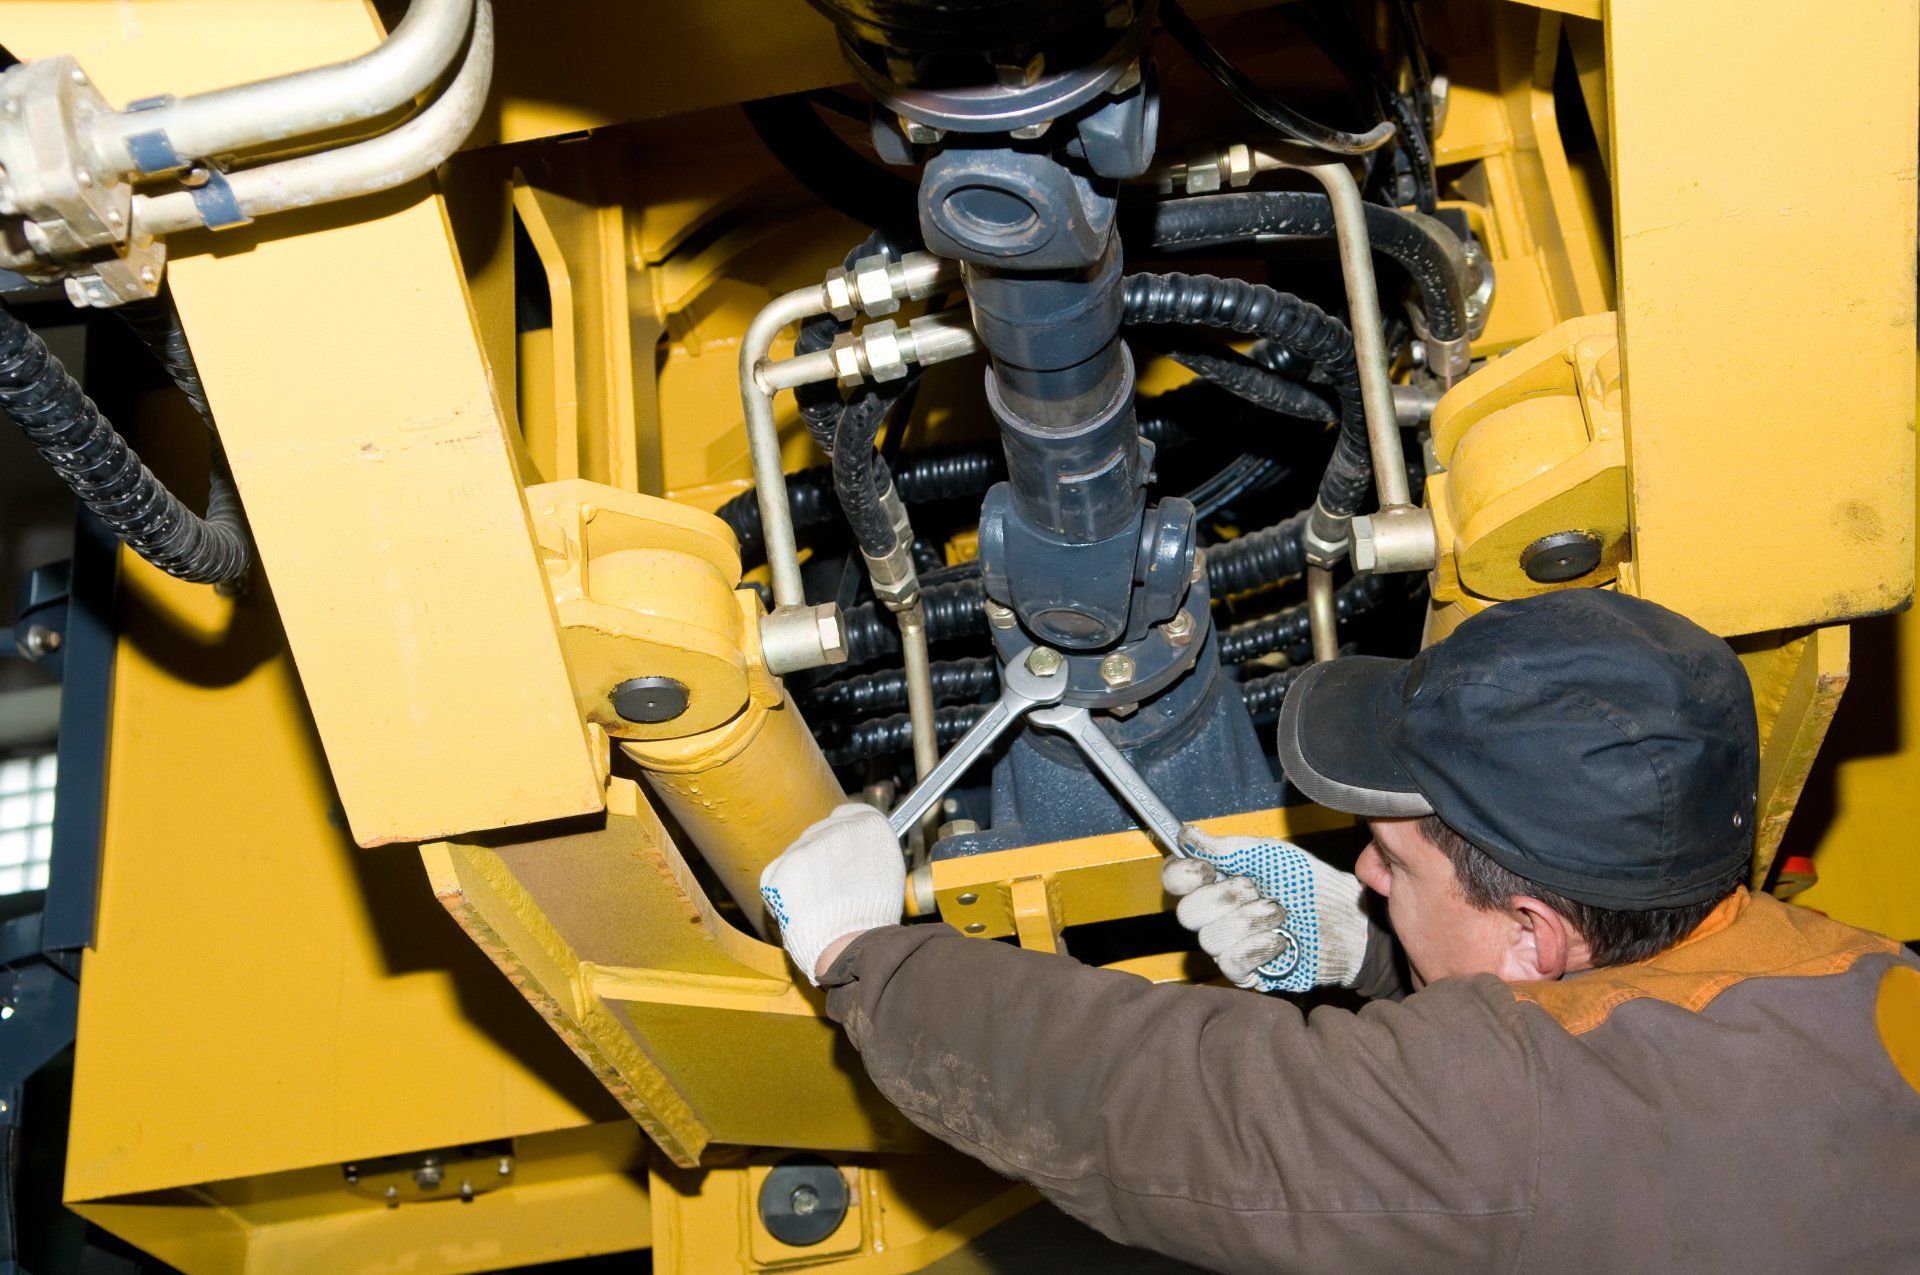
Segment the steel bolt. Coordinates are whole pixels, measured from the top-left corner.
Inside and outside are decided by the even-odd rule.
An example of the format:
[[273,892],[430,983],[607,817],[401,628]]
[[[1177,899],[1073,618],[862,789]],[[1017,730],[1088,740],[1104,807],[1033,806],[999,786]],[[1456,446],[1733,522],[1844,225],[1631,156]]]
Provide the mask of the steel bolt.
[[440,1186],[444,1177],[443,1171],[436,1160],[428,1158],[412,1174],[417,1185],[423,1190],[434,1190]]
[[49,627],[37,624],[29,626],[20,639],[18,645],[22,654],[31,660],[39,660],[58,650],[62,643],[62,636],[60,632]]
[[1134,679],[1136,668],[1134,660],[1124,653],[1116,652],[1107,656],[1100,665],[1100,674],[1104,683],[1111,688],[1118,688],[1130,684]]
[[802,1185],[795,1188],[789,1196],[789,1207],[796,1216],[807,1216],[817,1211],[820,1205],[820,1198],[818,1193],[812,1186]]
[[1166,638],[1175,645],[1184,645],[1191,640],[1195,627],[1192,615],[1188,612],[1182,611],[1170,619],[1163,628]]
[[512,1172],[513,1167],[511,1158],[507,1157],[501,1157],[497,1164],[497,1170],[500,1176],[509,1176]]
[[1113,82],[1108,91],[1114,96],[1124,96],[1140,84],[1143,78],[1142,62],[1136,58]]
[[1190,571],[1189,582],[1196,583],[1204,579],[1206,571],[1206,555],[1204,550],[1196,550],[1194,554],[1193,565]]
[[1052,120],[1040,120],[1040,121],[1012,129],[1009,134],[1012,138],[1020,140],[1032,140],[1044,137],[1052,124]]
[[985,599],[983,606],[989,625],[995,629],[1002,630],[1011,629],[1016,624],[1016,616],[1011,608],[991,599]]
[[[1030,650],[1026,658],[1026,666],[1031,673],[1044,678],[1056,676],[1062,669],[1064,662],[1063,658],[1058,651],[1042,646],[1038,646]],[[1129,662],[1129,677],[1131,674],[1131,662]]]

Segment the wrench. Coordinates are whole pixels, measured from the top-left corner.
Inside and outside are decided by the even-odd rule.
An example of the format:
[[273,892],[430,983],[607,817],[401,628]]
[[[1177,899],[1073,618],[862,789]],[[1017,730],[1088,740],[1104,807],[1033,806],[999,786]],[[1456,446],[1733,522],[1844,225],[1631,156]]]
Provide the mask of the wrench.
[[889,824],[896,838],[904,838],[962,775],[1016,722],[1033,710],[1060,703],[1069,679],[1057,656],[1049,673],[1034,672],[1024,655],[1005,664],[1001,669],[1002,685],[1000,698],[988,706],[984,714],[950,749],[889,815]]
[[[1084,707],[1058,705],[1031,711],[1033,724],[1066,735],[1119,795],[1144,827],[1175,858],[1192,857],[1189,839],[1201,834],[1190,825],[1180,821],[1098,726]],[[1256,972],[1276,979],[1285,977],[1299,961],[1299,947],[1291,928],[1283,923],[1274,930],[1286,940],[1286,947],[1275,957],[1258,968]]]

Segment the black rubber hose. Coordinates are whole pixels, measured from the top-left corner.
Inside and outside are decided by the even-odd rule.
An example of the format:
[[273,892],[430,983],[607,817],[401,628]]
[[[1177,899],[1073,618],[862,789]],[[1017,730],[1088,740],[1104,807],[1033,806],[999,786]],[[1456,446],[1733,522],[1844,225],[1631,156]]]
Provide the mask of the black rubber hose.
[[1250,715],[1258,722],[1276,719],[1287,691],[1308,665],[1248,679],[1238,685],[1241,697]]
[[[909,714],[902,714],[865,720],[854,724],[843,739],[825,749],[825,756],[830,765],[837,767],[850,765],[876,757],[906,752],[910,747],[912,726]],[[935,735],[941,750],[949,747],[977,722],[986,710],[984,705],[958,705],[938,708],[935,712]]]
[[242,504],[214,423],[210,404],[168,284],[164,282],[155,297],[122,305],[115,311],[151,352],[209,430],[211,454],[205,521],[217,526],[232,527],[239,536],[243,560],[232,580],[243,578],[251,567],[252,545],[246,530]]
[[0,308],[0,410],[9,415],[77,497],[143,558],[175,577],[199,583],[219,583],[239,580],[248,569],[249,554],[236,503],[210,508],[206,519],[194,514],[149,471],[35,333],[11,313]]
[[[986,443],[910,452],[893,465],[892,480],[904,503],[910,507],[978,497],[1005,475],[1004,455],[997,444]],[[814,466],[787,475],[790,514],[797,532],[829,524],[840,515],[830,466]],[[715,512],[734,531],[745,564],[764,562],[763,532],[756,492],[751,487],[724,502]],[[1164,449],[1177,447],[1193,440],[1194,434],[1169,416],[1149,415],[1139,418],[1140,434]]]
[[1303,574],[1305,563],[1301,537],[1311,511],[1303,511],[1283,521],[1208,547],[1205,551],[1209,590],[1215,598],[1223,598],[1274,584]]
[[[805,383],[794,390],[803,422],[822,451],[831,456],[837,424],[845,405],[836,382]],[[824,313],[801,324],[793,352],[795,357],[827,349],[839,334],[849,329],[851,324]],[[876,229],[844,256],[841,267],[849,270],[863,257],[882,254],[895,261],[903,254],[899,239],[884,228]]]
[[1350,516],[1358,511],[1371,488],[1371,456],[1351,334],[1345,326],[1312,304],[1264,285],[1213,276],[1175,273],[1131,275],[1124,280],[1124,321],[1131,323],[1180,323],[1264,337],[1317,363],[1328,372],[1340,404],[1339,437],[1319,487],[1319,502],[1331,516]]
[[[1146,232],[1154,249],[1197,247],[1240,241],[1271,234],[1332,238],[1336,232],[1330,199],[1323,193],[1282,191],[1233,193],[1164,200],[1148,206],[1152,226]],[[1372,250],[1403,268],[1418,290],[1429,333],[1438,340],[1455,340],[1467,333],[1464,249],[1450,229],[1436,218],[1369,203],[1364,210]]]
[[1169,356],[1210,383],[1243,400],[1268,411],[1305,420],[1330,423],[1338,419],[1338,411],[1312,390],[1232,351],[1214,352],[1176,348]]
[[[985,596],[981,580],[976,576],[939,584],[924,585],[921,592],[929,644],[986,631],[986,623],[982,604]],[[890,612],[872,601],[847,608],[843,613],[846,627],[849,665],[858,666],[900,651],[899,636]]]
[[742,103],[747,119],[774,158],[819,200],[856,222],[872,226],[917,224],[917,185],[856,153],[819,115],[803,93]]
[[[818,725],[847,720],[855,720],[904,709],[907,704],[905,670],[892,668],[823,683],[805,695],[803,707],[808,720]],[[992,657],[970,657],[930,662],[930,678],[935,702],[945,704],[978,702],[998,687],[998,661]]]
[[[1219,657],[1223,663],[1240,663],[1258,656],[1293,647],[1309,639],[1311,630],[1308,607],[1303,603],[1281,610],[1273,615],[1224,628],[1219,631]],[[1384,577],[1369,574],[1356,576],[1335,590],[1336,622],[1343,623],[1378,606],[1388,596]]]
[[899,537],[881,501],[892,484],[885,462],[876,452],[874,444],[881,427],[898,404],[912,401],[919,379],[918,370],[895,382],[859,387],[840,416],[833,443],[831,467],[835,492],[854,538],[867,557],[880,558],[897,548]]

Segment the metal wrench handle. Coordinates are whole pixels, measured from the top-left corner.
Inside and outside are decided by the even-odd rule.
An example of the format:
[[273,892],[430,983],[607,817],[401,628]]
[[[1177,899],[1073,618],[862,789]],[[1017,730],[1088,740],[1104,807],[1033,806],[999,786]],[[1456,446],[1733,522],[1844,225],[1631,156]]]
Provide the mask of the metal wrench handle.
[[[1034,724],[1067,735],[1098,772],[1110,782],[1149,834],[1162,844],[1173,858],[1191,857],[1185,838],[1194,829],[1177,818],[1096,724],[1085,708],[1059,706],[1035,711],[1031,715]],[[1256,972],[1278,980],[1285,977],[1297,965],[1301,951],[1291,927],[1283,923],[1274,931],[1286,940],[1286,946],[1278,955],[1258,968]]]
[[1057,703],[1066,690],[1067,678],[1062,670],[1044,677],[1029,670],[1022,655],[1002,668],[1002,694],[887,817],[895,838],[904,838],[924,816],[1007,729],[1032,710]]
[[1113,786],[1147,831],[1175,857],[1187,857],[1181,834],[1186,826],[1156,794],[1119,750],[1099,728],[1085,707],[1057,706],[1036,711],[1031,715],[1035,724],[1067,735],[1097,771]]

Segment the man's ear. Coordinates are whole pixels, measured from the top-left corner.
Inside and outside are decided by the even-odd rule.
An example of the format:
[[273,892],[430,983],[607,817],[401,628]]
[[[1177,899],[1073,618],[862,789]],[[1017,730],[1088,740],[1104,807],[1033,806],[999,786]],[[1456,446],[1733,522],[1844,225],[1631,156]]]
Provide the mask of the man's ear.
[[1515,921],[1506,949],[1501,955],[1500,978],[1507,982],[1550,981],[1589,966],[1587,945],[1569,920],[1555,909],[1530,896],[1516,895],[1510,899],[1510,913]]

